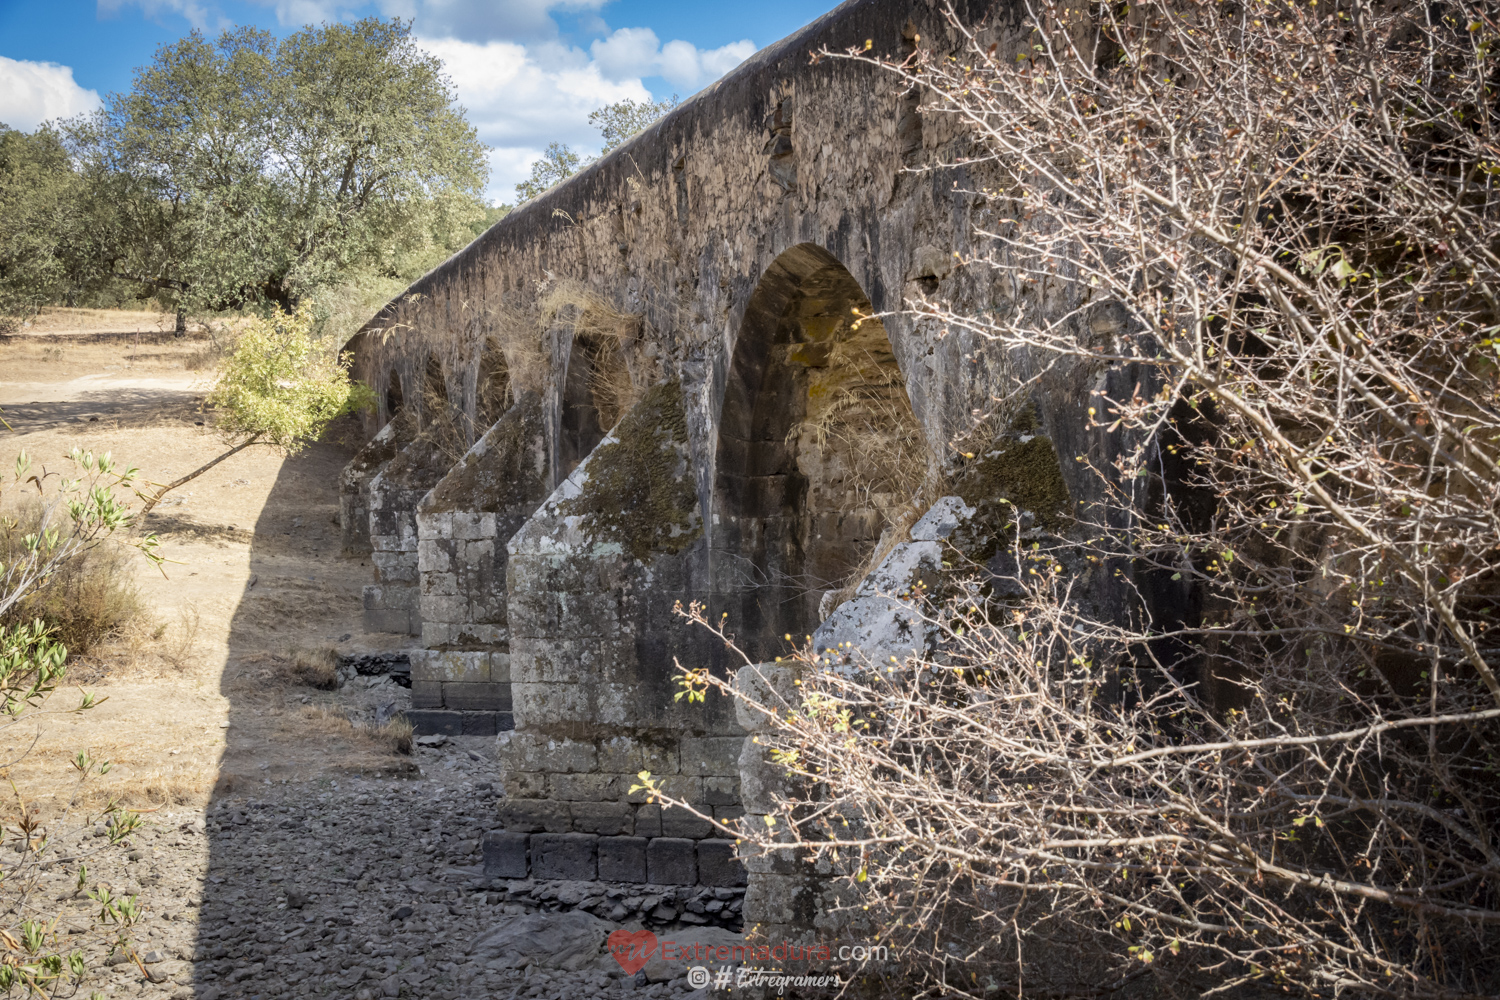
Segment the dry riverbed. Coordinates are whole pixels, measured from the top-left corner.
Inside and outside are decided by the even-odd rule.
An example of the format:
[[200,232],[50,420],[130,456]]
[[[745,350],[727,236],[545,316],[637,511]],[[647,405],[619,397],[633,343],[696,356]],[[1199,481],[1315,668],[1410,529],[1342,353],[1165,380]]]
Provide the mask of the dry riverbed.
[[[73,677],[106,701],[86,713],[47,715],[0,732],[0,749],[21,804],[47,824],[59,860],[44,873],[38,909],[60,914],[59,942],[88,941],[95,973],[79,995],[170,997],[508,998],[675,997],[690,995],[682,966],[658,963],[626,976],[598,937],[621,926],[731,941],[727,930],[697,926],[738,908],[738,894],[688,888],[494,882],[483,877],[479,844],[503,793],[493,766],[493,741],[481,737],[431,740],[402,755],[380,724],[409,704],[408,691],[388,676],[346,675],[337,690],[319,690],[298,682],[297,651],[328,650],[343,656],[399,652],[409,639],[360,633],[360,589],[371,578],[367,560],[340,556],[336,475],[351,453],[338,434],[294,457],[254,449],[229,460],[172,496],[148,520],[171,562],[162,576],[141,562],[136,575],[152,619],[140,631],[73,665]],[[73,447],[112,453],[161,483],[194,468],[224,447],[204,412],[206,339],[163,337],[163,317],[57,310],[0,347],[0,408],[13,430],[0,436],[0,469],[24,449],[49,470],[62,470]],[[139,897],[145,914],[120,949],[83,930],[95,905],[75,889],[79,863],[86,864],[88,886]],[[142,825],[124,845],[112,847],[100,811],[113,799],[141,811]],[[67,784],[70,758],[79,750],[115,763],[110,775],[79,790]],[[71,708],[79,693],[65,688],[51,707]]]

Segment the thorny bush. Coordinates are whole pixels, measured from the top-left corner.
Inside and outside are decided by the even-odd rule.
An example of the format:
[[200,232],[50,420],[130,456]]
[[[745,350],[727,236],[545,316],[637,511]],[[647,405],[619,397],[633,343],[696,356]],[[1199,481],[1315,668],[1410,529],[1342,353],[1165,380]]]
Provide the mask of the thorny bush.
[[1200,994],[1262,988],[1308,995],[1474,997],[1500,994],[1500,645],[1495,644],[1500,523],[1500,163],[1493,49],[1500,36],[1500,4],[1147,0],[1125,6],[1030,5],[1022,32],[1008,38],[949,19],[964,48],[954,57],[918,50],[901,64],[862,51],[834,55],[879,65],[966,149],[953,175],[979,184],[966,281],[996,290],[994,308],[960,313],[934,295],[909,304],[918,324],[1006,349],[1017,374],[1010,412],[1047,380],[1088,373],[1099,454],[1072,456],[1096,484],[1062,536],[1044,533],[1019,516],[974,576],[920,600],[931,638],[926,662],[883,665],[810,656],[754,669],[797,673],[784,704],[768,706],[701,672],[688,675],[695,696],[715,682],[761,718],[759,739],[797,779],[766,818],[748,817],[739,836],[831,863],[851,919],[865,912],[908,963],[922,958],[935,996],[1032,989],[1101,996],[1141,979]]

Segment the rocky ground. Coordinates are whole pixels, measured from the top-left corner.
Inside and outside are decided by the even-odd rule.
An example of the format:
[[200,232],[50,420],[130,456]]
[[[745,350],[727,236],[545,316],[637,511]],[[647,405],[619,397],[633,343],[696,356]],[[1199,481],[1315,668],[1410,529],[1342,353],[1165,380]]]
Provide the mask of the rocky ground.
[[[110,941],[94,941],[87,956],[100,972],[85,988],[113,996],[222,998],[337,997],[365,1000],[381,997],[464,998],[697,997],[687,986],[686,966],[654,963],[634,976],[627,975],[599,940],[569,938],[570,928],[549,922],[593,908],[617,920],[582,917],[603,929],[652,927],[668,937],[690,906],[739,906],[739,893],[691,888],[495,882],[483,878],[477,846],[499,793],[488,752],[493,741],[475,736],[415,750],[416,775],[276,784],[222,797],[205,812],[179,810],[151,814],[126,844],[107,849],[107,830],[99,825],[60,847],[69,857],[86,859],[90,885],[103,885],[115,894],[140,894],[145,916],[125,934],[130,946],[110,954]],[[49,872],[43,894],[71,900],[63,927],[86,928],[92,904],[72,892],[77,864],[65,861]],[[528,917],[520,942],[496,947],[494,936]]]

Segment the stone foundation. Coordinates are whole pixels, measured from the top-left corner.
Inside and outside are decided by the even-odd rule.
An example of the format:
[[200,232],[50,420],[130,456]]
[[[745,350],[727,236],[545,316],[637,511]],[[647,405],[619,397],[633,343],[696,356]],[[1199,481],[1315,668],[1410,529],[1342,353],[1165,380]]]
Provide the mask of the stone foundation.
[[746,869],[737,857],[733,840],[617,835],[613,836],[579,833],[526,833],[507,830],[488,833],[483,841],[484,875],[492,878],[594,881],[670,886],[745,887]]
[[678,597],[701,588],[707,551],[686,454],[681,390],[671,383],[651,390],[513,538],[507,567],[516,732],[502,736],[497,751],[508,795],[500,820],[511,831],[703,839],[713,835],[710,822],[647,802],[638,774],[648,770],[665,790],[725,824],[739,817],[738,760],[742,734],[725,699],[713,694],[702,705],[678,698],[675,662],[712,662],[705,634],[674,613]]
[[339,482],[340,521],[342,552],[345,556],[367,555],[371,552],[369,490],[370,484],[382,470],[411,440],[409,421],[399,414],[382,428],[355,456],[342,471]]
[[513,727],[506,582],[507,542],[546,496],[549,461],[539,399],[528,392],[469,451],[420,502],[416,515],[419,606],[424,650],[413,654],[413,724],[422,732],[493,734]]
[[420,436],[393,458],[369,483],[368,492],[371,556],[375,569],[375,583],[363,588],[364,630],[421,635],[420,586],[416,511],[421,500],[441,478],[450,463],[445,448],[431,436]]

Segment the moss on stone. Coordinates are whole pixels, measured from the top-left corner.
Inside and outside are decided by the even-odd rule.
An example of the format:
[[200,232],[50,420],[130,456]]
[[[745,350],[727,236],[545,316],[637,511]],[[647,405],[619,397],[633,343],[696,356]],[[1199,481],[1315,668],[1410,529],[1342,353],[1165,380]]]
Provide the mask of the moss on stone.
[[428,497],[423,510],[432,513],[455,511],[498,512],[516,503],[539,503],[547,492],[540,397],[528,392],[522,396],[484,436],[482,452],[471,451],[449,472]]
[[636,560],[648,561],[653,554],[680,552],[703,534],[697,514],[697,494],[686,463],[687,427],[680,382],[673,381],[655,386],[619,421],[612,434],[618,439],[601,445],[590,458],[581,494],[560,504],[561,514],[581,516],[583,529],[591,541],[604,540],[619,542]]
[[1003,497],[1019,508],[1031,511],[1041,527],[1053,532],[1062,532],[1071,522],[1072,500],[1062,476],[1055,449],[1047,437],[1035,436],[1024,442],[1002,440],[988,453],[967,468],[955,484],[956,491],[969,505],[984,508]]

